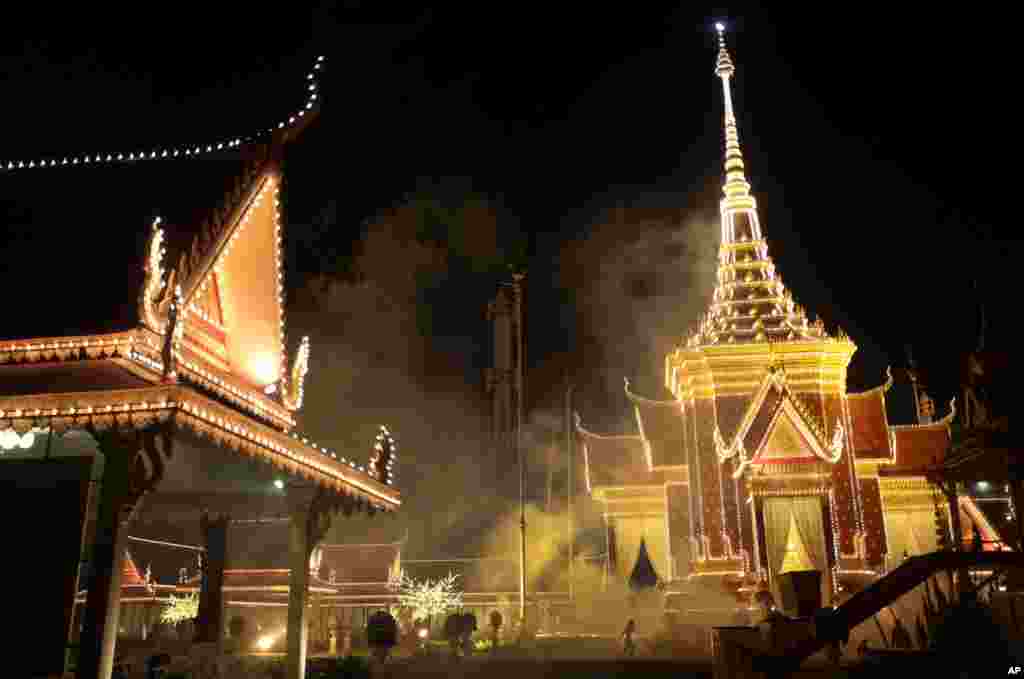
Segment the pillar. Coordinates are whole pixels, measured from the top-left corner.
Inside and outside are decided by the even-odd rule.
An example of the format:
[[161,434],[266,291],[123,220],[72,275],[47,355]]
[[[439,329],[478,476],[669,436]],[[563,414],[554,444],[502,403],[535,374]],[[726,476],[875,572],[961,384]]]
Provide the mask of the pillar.
[[222,648],[224,624],[223,616],[224,610],[223,599],[224,572],[226,565],[226,546],[229,517],[225,515],[211,516],[205,512],[201,515],[200,522],[206,551],[203,555],[203,567],[201,580],[199,609],[196,621],[196,633],[195,642],[215,645],[219,653]]
[[290,570],[285,671],[285,679],[305,679],[308,633],[308,591],[310,576],[310,558],[313,550],[328,528],[330,516],[324,508],[324,491],[316,487],[290,483],[287,488],[287,499],[290,517],[289,526],[289,564]]
[[76,679],[111,679],[119,623],[120,593],[127,532],[124,528],[133,503],[131,483],[134,462],[137,458],[137,445],[130,437],[100,436],[97,441],[104,456],[104,465],[90,566],[91,574],[83,617],[83,628],[79,638],[80,645]]
[[[953,551],[963,551],[962,536],[962,528],[960,518],[960,508],[958,499],[956,482],[950,482],[942,486],[948,502],[950,515],[953,545]],[[951,594],[958,595],[968,583],[969,578],[967,569],[961,568],[956,571],[956,580]],[[953,574],[950,573],[951,584],[954,583]]]

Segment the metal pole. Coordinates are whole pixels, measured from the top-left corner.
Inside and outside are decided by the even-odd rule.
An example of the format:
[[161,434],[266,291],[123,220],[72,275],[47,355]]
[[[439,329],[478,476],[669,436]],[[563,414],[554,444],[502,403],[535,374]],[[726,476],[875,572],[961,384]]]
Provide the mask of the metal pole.
[[513,276],[513,286],[516,320],[517,359],[516,365],[517,395],[516,401],[517,409],[515,437],[516,448],[519,465],[520,526],[520,636],[525,635],[526,617],[526,528],[525,505],[525,456],[522,447],[523,389],[523,336],[522,291],[521,287],[524,274],[516,272]]
[[567,479],[567,506],[568,554],[569,564],[568,568],[569,582],[569,596],[570,602],[574,602],[574,520],[573,509],[574,489],[573,464],[574,466],[572,425],[571,412],[571,400],[574,387],[567,379],[565,422],[566,426]]

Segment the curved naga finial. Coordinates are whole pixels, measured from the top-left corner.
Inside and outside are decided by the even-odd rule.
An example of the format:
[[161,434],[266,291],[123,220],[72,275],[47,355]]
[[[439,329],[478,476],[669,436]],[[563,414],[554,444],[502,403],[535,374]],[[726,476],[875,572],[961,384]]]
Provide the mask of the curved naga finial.
[[167,287],[164,275],[163,259],[166,253],[164,246],[164,230],[160,227],[161,217],[156,217],[153,222],[151,231],[147,244],[144,265],[144,282],[139,301],[139,311],[140,319],[145,326],[157,333],[163,334],[165,328],[166,320],[160,312],[159,308],[164,300]]
[[176,379],[177,358],[184,327],[184,316],[186,312],[184,305],[182,291],[180,285],[176,285],[168,310],[168,319],[163,329],[164,339],[161,354],[163,365],[163,379],[172,380]]
[[831,455],[828,461],[834,464],[839,461],[843,451],[844,443],[845,431],[841,422],[837,422],[832,439],[828,447],[828,451]]
[[294,411],[302,407],[304,395],[304,380],[308,372],[308,363],[310,348],[309,337],[307,336],[302,339],[293,364],[290,376],[285,387],[282,391],[283,402],[288,409]]

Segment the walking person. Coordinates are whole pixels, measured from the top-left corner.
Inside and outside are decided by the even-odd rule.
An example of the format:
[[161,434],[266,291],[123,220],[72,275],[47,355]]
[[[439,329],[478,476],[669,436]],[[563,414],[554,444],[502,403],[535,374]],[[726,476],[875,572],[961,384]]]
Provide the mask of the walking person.
[[623,640],[623,646],[624,656],[631,657],[635,656],[636,650],[633,638],[635,631],[635,622],[633,619],[629,619],[622,636]]

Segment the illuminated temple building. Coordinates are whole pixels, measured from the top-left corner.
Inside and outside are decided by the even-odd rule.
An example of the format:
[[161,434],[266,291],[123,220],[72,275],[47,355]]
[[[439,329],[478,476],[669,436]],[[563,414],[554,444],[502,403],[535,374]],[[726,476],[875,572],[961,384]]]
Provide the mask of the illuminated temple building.
[[[916,422],[890,422],[893,379],[860,394],[846,391],[847,368],[857,347],[842,331],[828,332],[820,320],[811,323],[775,267],[745,172],[730,88],[735,67],[720,32],[716,72],[723,85],[725,145],[721,232],[716,285],[709,307],[693,333],[665,357],[664,379],[672,400],[650,400],[626,390],[635,412],[636,434],[601,436],[576,425],[583,445],[588,493],[603,506],[613,571],[622,579],[629,575],[644,539],[658,575],[673,590],[685,591],[686,583],[730,581],[736,589],[750,591],[756,583],[769,583],[779,597],[777,575],[790,571],[821,571],[823,601],[828,602],[839,589],[857,590],[898,563],[903,557],[937,550],[939,531],[949,531],[947,504],[923,476],[879,474],[879,469],[919,469],[944,456],[951,443],[950,427],[955,408],[935,419],[925,412]],[[959,497],[965,535],[977,529],[986,540],[999,540],[995,529],[970,496]]]

